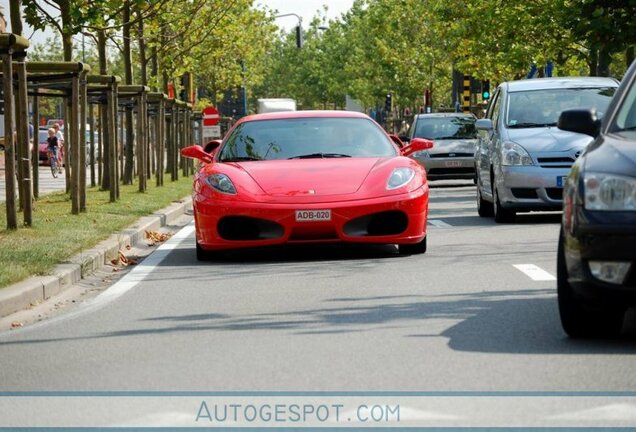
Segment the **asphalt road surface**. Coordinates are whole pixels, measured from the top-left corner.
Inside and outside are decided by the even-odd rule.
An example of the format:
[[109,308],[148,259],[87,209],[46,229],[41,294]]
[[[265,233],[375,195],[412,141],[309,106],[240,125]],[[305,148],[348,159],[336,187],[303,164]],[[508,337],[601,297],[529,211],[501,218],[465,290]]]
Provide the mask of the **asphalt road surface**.
[[478,218],[474,201],[476,191],[471,183],[438,182],[431,189],[428,251],[425,255],[402,257],[394,247],[312,246],[234,254],[219,262],[200,263],[195,260],[193,224],[187,225],[158,259],[138,267],[140,282],[103,290],[102,295],[38,324],[0,333],[0,391],[367,391],[635,391],[636,319],[630,310],[622,339],[611,341],[569,340],[560,327],[556,299],[556,253],[560,213],[520,214],[515,224],[495,224],[491,218]]

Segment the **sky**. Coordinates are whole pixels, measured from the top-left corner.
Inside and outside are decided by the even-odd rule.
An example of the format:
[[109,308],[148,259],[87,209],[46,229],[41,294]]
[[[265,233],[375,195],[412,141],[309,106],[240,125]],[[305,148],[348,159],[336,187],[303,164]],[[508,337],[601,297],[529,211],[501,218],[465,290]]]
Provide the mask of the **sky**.
[[[254,0],[253,3],[256,8],[260,5],[266,6],[270,9],[278,11],[278,15],[291,14],[296,14],[302,18],[303,27],[307,27],[314,16],[318,15],[317,11],[323,11],[323,5],[327,5],[326,20],[339,18],[344,13],[350,9],[354,0]],[[24,36],[30,39],[32,43],[42,43],[46,41],[46,38],[52,35],[51,30],[44,32],[33,32],[33,30],[24,23]],[[294,16],[288,16],[275,19],[276,24],[284,30],[289,31],[298,24],[298,19]],[[0,0],[0,5],[9,22],[9,0]]]

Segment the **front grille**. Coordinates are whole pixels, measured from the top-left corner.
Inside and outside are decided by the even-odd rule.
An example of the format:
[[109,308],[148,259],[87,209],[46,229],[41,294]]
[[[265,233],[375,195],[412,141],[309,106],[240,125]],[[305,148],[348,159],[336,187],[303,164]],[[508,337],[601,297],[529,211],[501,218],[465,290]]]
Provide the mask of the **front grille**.
[[284,233],[283,227],[277,223],[262,219],[243,216],[228,216],[223,218],[218,222],[217,229],[219,236],[225,240],[236,241],[259,240],[272,239],[282,237]]
[[575,159],[571,157],[541,157],[537,159],[540,166],[544,168],[569,168],[574,164]]
[[434,154],[430,154],[431,159],[432,158],[461,158],[472,157],[475,155],[472,153],[436,153]]
[[426,173],[430,176],[435,175],[458,174],[472,174],[476,171],[471,167],[462,167],[460,168],[432,168]]
[[347,236],[374,236],[395,235],[404,232],[408,226],[408,218],[406,214],[401,211],[387,211],[364,216],[352,220],[346,223],[343,230]]
[[515,198],[524,199],[537,199],[538,197],[536,189],[530,188],[512,188],[511,190],[513,195]]
[[546,188],[546,193],[549,198],[553,200],[562,200],[563,198],[563,188]]

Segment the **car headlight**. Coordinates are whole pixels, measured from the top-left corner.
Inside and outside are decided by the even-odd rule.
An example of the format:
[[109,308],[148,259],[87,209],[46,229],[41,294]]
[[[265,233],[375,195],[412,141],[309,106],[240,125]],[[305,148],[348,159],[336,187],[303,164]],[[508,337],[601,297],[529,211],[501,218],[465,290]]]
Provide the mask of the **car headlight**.
[[585,188],[584,191],[584,204],[586,209],[590,210],[613,211],[636,211],[636,179],[632,178],[609,174],[593,173],[586,173],[584,179]]
[[205,177],[205,181],[206,181],[208,185],[219,192],[227,194],[235,195],[237,193],[235,187],[229,177],[223,174],[212,174]]
[[519,145],[515,143],[509,142],[505,142],[502,147],[502,165],[509,166],[533,165],[533,161],[529,154],[524,148]]
[[386,189],[391,190],[399,188],[406,185],[413,179],[415,175],[415,171],[411,168],[407,167],[400,167],[393,170],[387,182]]

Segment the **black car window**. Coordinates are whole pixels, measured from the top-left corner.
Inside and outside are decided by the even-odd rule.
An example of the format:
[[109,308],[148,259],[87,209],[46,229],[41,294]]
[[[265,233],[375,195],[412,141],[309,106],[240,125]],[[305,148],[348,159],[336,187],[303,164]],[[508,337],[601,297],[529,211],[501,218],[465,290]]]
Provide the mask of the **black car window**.
[[436,117],[433,116],[429,117],[421,117],[417,122],[414,137],[424,138],[433,140],[448,139],[472,139],[477,138],[477,132],[475,126],[475,118],[471,116],[452,116]]
[[219,160],[226,161],[266,160],[276,159],[332,157],[355,156],[381,157],[396,156],[397,150],[383,130],[369,119],[361,118],[339,118],[317,117],[315,118],[296,118],[247,121],[237,126],[225,142],[219,153]]
[[632,81],[630,89],[626,94],[621,104],[618,108],[614,123],[611,128],[612,131],[632,130],[636,130],[636,82]]
[[599,118],[603,116],[615,91],[615,87],[604,87],[602,88],[565,88],[532,90],[509,92],[508,97],[508,109],[506,119],[506,126],[510,128],[517,128],[551,126],[555,126],[562,110],[573,108],[596,108]]

